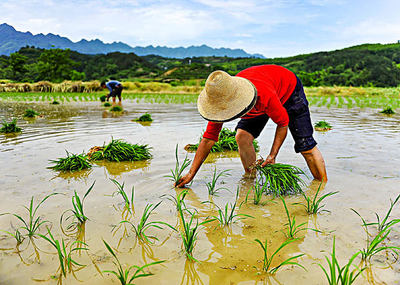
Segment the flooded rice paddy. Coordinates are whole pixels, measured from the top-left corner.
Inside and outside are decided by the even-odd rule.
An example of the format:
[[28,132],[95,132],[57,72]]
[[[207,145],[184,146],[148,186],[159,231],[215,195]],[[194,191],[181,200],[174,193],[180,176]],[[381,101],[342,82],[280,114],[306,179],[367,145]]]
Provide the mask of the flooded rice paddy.
[[[119,284],[118,279],[105,270],[117,270],[103,240],[112,247],[123,266],[142,265],[156,261],[166,260],[145,270],[155,275],[138,279],[136,284],[328,284],[318,262],[327,268],[325,257],[331,253],[334,236],[336,240],[336,254],[342,267],[357,250],[365,248],[366,236],[361,220],[351,209],[355,209],[369,222],[375,221],[375,211],[382,217],[390,207],[390,201],[400,193],[400,115],[384,116],[376,109],[311,107],[312,121],[326,120],[334,128],[327,132],[316,132],[315,137],[325,158],[329,180],[321,192],[340,192],[324,200],[326,212],[308,216],[303,207],[292,203],[305,201],[301,196],[286,197],[289,213],[296,217],[296,224],[304,223],[308,229],[298,233],[298,239],[280,251],[273,262],[272,267],[292,256],[305,254],[297,260],[306,270],[293,266],[282,267],[274,276],[262,272],[263,252],[255,240],[268,241],[268,247],[274,252],[286,239],[285,235],[287,219],[281,200],[263,196],[263,205],[255,205],[249,200],[237,213],[252,215],[222,229],[215,221],[201,226],[193,253],[198,262],[189,261],[183,251],[180,234],[165,226],[161,229],[150,228],[147,233],[158,238],[152,243],[138,242],[131,225],[119,223],[126,219],[138,224],[146,204],[162,202],[150,217],[150,221],[164,221],[179,229],[181,225],[174,203],[169,199],[183,190],[172,188],[172,182],[165,177],[175,165],[175,145],[179,145],[179,155],[181,162],[187,153],[183,148],[186,144],[196,143],[206,126],[193,103],[173,104],[124,101],[125,114],[112,116],[99,102],[67,102],[60,105],[50,105],[45,102],[28,103],[0,101],[0,118],[18,117],[18,125],[23,129],[22,133],[13,136],[0,134],[0,213],[13,213],[26,217],[31,196],[36,204],[51,193],[61,193],[50,197],[39,207],[37,214],[49,222],[40,227],[40,234],[46,234],[46,225],[57,240],[64,239],[69,246],[77,239],[86,243],[88,250],[73,251],[72,258],[86,267],[74,266],[74,270],[59,280],[59,263],[55,248],[42,238],[25,239],[17,248],[15,239],[4,232],[0,232],[0,284],[76,284]],[[220,207],[234,202],[236,189],[239,189],[239,203],[244,200],[254,181],[244,176],[238,153],[228,152],[221,154],[211,154],[197,175],[185,199],[187,208],[197,209],[200,221],[217,214],[216,206],[202,202],[211,200]],[[99,162],[91,169],[73,173],[61,173],[47,168],[51,160],[66,156],[65,150],[74,153],[86,152],[93,146],[99,146],[109,142],[113,138],[136,144],[150,145],[153,159],[143,162]],[[389,250],[374,255],[355,284],[400,284],[400,263]],[[60,221],[61,214],[72,207],[71,200],[75,190],[82,197],[94,182],[94,187],[84,201],[85,213],[89,219],[81,232],[65,229],[68,223]],[[289,134],[278,156],[278,162],[297,165],[311,176],[302,157],[294,152],[292,139]],[[205,183],[210,182],[214,167],[219,171],[229,169],[230,176],[224,178],[219,186],[229,188],[219,192],[217,197],[209,197]],[[122,196],[112,194],[118,189],[110,179],[125,183],[125,189],[129,194],[134,186],[134,211],[132,215],[125,210]],[[274,134],[274,124],[270,122],[259,138],[260,156],[268,153]],[[2,215],[0,219],[0,230],[11,232],[22,225],[20,221],[13,215]],[[397,223],[390,233],[385,245],[400,246],[400,227]],[[33,108],[45,117],[23,121],[22,116],[26,108]],[[304,189],[307,195],[314,195],[320,183],[304,177],[307,185]],[[130,121],[147,112],[151,114],[155,121],[146,125]],[[395,205],[391,218],[400,217],[400,205]],[[232,130],[236,121],[225,124]],[[195,153],[188,153],[188,158],[193,159]],[[358,257],[355,264],[361,264]]]

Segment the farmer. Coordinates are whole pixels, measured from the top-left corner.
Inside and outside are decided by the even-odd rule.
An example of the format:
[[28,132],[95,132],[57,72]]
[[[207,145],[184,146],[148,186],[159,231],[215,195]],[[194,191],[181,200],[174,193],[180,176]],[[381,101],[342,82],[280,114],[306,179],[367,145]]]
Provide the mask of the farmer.
[[236,139],[242,164],[246,173],[251,173],[251,166],[256,162],[256,155],[253,145],[253,140],[259,136],[270,117],[277,125],[273,142],[270,151],[262,165],[274,164],[279,151],[286,137],[288,127],[295,141],[294,151],[302,154],[314,178],[326,182],[327,178],[324,160],[312,135],[313,131],[308,104],[300,79],[292,72],[283,67],[275,65],[262,65],[248,68],[240,72],[234,77],[223,71],[213,71],[206,80],[205,87],[198,97],[197,107],[200,114],[203,118],[209,121],[205,132],[197,150],[189,172],[179,180],[176,186],[183,187],[193,179],[215,143],[218,139],[223,123],[229,121],[240,118],[236,128],[237,132]]
[[109,94],[107,94],[106,100],[109,101],[109,97],[112,97],[113,99],[113,103],[117,102],[116,101],[116,97],[117,95],[120,103],[121,101],[121,95],[123,87],[121,83],[120,82],[115,80],[110,80],[112,81],[108,81],[107,83],[104,81],[101,82],[101,87],[109,89]]

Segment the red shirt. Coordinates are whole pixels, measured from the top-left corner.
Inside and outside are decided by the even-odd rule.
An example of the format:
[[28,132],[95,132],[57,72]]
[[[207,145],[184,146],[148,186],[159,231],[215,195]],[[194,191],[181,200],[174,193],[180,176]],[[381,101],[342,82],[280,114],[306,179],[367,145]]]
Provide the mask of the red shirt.
[[[278,126],[287,126],[289,123],[289,118],[286,110],[283,106],[294,90],[297,83],[297,79],[294,73],[283,67],[275,65],[261,65],[248,68],[238,73],[237,76],[248,79],[253,83],[257,90],[257,100],[255,106],[246,114],[242,118],[246,119],[255,117],[266,113]],[[223,123],[218,123],[209,121],[203,137],[216,141],[218,141],[218,137]]]

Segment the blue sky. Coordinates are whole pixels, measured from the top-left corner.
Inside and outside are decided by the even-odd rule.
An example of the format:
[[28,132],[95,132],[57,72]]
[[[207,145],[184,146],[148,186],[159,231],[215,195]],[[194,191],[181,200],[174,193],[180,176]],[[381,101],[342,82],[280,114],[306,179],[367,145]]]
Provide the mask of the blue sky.
[[364,43],[390,43],[400,41],[400,0],[303,0],[235,0],[229,1],[207,0],[191,0],[187,1],[175,0],[116,0],[112,1],[104,0],[1,0],[0,5],[1,16],[0,23],[4,22],[14,26],[17,30],[38,33],[53,33],[68,37],[75,42],[81,39],[100,39],[106,42],[121,41],[133,46],[159,45],[173,47],[207,44],[212,47],[242,48],[250,53],[260,53],[267,57],[280,57],[312,52],[333,50]]

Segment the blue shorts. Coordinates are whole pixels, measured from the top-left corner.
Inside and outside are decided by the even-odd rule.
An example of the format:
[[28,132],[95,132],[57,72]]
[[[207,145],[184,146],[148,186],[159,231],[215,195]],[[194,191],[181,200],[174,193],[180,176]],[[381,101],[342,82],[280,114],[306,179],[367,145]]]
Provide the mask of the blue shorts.
[[[309,109],[308,105],[309,105],[304,92],[303,86],[299,78],[297,78],[297,83],[295,89],[287,101],[283,105],[287,111],[289,118],[289,129],[295,142],[294,148],[296,153],[306,151],[314,148],[317,144],[313,137],[313,132],[314,130],[311,121]],[[246,131],[253,135],[254,139],[258,137],[265,126],[269,118],[267,114],[265,114],[249,119],[242,119],[237,123],[236,129],[241,129]]]

